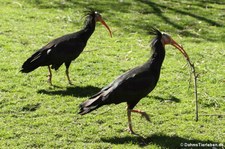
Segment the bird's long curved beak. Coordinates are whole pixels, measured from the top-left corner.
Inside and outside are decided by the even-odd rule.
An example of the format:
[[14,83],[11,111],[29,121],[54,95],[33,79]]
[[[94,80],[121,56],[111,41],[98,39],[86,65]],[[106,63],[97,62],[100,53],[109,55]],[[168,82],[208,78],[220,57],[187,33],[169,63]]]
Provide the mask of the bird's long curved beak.
[[110,29],[103,19],[101,18],[99,18],[99,21],[107,28],[109,32],[111,37],[112,37],[112,33]]
[[182,46],[179,45],[176,41],[172,40],[171,42],[171,46],[172,45],[176,48],[184,55],[187,60],[189,60],[189,57],[185,50],[184,50]]

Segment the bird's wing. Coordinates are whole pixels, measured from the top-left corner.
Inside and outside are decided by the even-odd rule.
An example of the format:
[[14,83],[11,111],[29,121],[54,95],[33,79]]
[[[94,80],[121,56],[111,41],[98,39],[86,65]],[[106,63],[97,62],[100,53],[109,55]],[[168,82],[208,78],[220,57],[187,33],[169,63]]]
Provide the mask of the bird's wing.
[[43,66],[45,65],[49,65],[54,63],[59,65],[60,66],[63,62],[68,61],[74,60],[75,58],[79,56],[86,44],[85,42],[80,41],[79,34],[79,32],[76,33],[68,34],[53,40],[43,47],[35,52],[32,56],[25,61],[22,67],[23,69],[28,68],[30,69],[26,71],[31,71],[30,68],[30,66],[34,64],[35,66],[36,67],[32,67],[32,70],[41,65]]
[[[134,69],[133,69],[130,71],[129,71],[115,80],[112,85],[115,91],[122,92],[124,93],[122,94],[129,93],[136,93],[145,89],[147,89],[150,83],[154,80],[154,76],[152,76],[150,72],[147,70],[142,69],[142,67],[138,67]],[[151,82],[149,82],[150,80]]]
[[66,61],[71,61],[78,57],[79,55],[83,50],[86,45],[86,42],[82,41],[83,40],[79,38],[78,34],[74,33],[73,34],[69,34],[58,38],[50,42],[46,45],[40,49],[41,53],[43,52],[46,53],[47,51],[47,55],[54,58],[53,61],[57,61],[54,63],[62,63]]
[[151,75],[147,70],[141,68],[144,68],[142,67],[137,67],[127,72],[120,76],[107,86],[103,88],[100,92],[91,97],[92,98],[94,98],[100,95],[104,97],[102,100],[107,100],[104,102],[111,103],[119,103],[128,100],[130,100],[126,98],[132,96],[130,95],[138,96],[144,92],[148,92],[150,89],[149,83],[150,85],[150,83],[154,84],[155,81],[154,76],[148,76]]
[[155,82],[154,75],[152,76],[148,76],[152,74],[147,70],[149,69],[145,69],[142,65],[141,67],[137,67],[127,72],[120,76],[115,80],[107,86],[105,87],[99,92],[81,104],[80,105],[80,110],[79,114],[83,115],[88,113],[102,106],[103,105],[115,103],[116,104],[123,102],[127,102],[131,107],[135,105],[140,99],[148,94],[154,87]]
[[79,37],[78,35],[80,34],[73,33],[72,34],[68,34],[60,37],[53,40],[43,47],[41,48],[44,49],[50,49],[58,46],[62,46],[62,45],[70,47],[71,46],[75,44],[81,45],[79,44],[83,42],[81,41],[79,41]]

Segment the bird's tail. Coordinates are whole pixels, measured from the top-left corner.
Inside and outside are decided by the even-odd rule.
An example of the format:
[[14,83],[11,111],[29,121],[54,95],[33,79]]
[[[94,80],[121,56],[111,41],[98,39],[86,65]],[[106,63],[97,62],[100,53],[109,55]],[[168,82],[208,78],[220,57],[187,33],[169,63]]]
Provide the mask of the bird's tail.
[[23,73],[28,73],[34,70],[43,64],[43,60],[44,61],[47,54],[42,53],[44,52],[38,51],[34,54],[23,63],[22,68],[20,71]]
[[93,96],[88,100],[80,104],[80,110],[79,114],[83,115],[88,113],[102,106],[103,104],[104,106],[104,97],[101,93],[101,92]]

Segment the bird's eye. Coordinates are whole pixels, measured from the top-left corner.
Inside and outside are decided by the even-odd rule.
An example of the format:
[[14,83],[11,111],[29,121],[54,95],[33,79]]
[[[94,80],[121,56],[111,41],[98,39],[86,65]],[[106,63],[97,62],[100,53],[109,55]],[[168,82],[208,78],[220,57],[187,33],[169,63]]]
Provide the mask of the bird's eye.
[[95,10],[95,15],[99,15],[100,14],[96,11]]

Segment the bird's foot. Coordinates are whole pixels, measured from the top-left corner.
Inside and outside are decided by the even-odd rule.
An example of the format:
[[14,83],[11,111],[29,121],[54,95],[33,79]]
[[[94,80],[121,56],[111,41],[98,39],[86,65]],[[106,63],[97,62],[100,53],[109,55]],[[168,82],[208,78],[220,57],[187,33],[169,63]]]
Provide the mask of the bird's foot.
[[72,81],[67,82],[70,84],[68,85],[74,85],[72,82]]
[[140,135],[136,133],[131,129],[129,127],[125,130],[127,131],[131,134],[138,137],[142,137]]
[[53,86],[51,79],[49,77],[48,82],[50,85],[51,86]]
[[125,131],[127,131],[131,134],[137,134],[132,130],[133,129],[129,127],[125,129],[127,130]]
[[141,112],[141,117],[144,117],[147,121],[151,122],[149,115],[145,112]]
[[54,85],[52,83],[48,81],[49,85],[52,86]]

